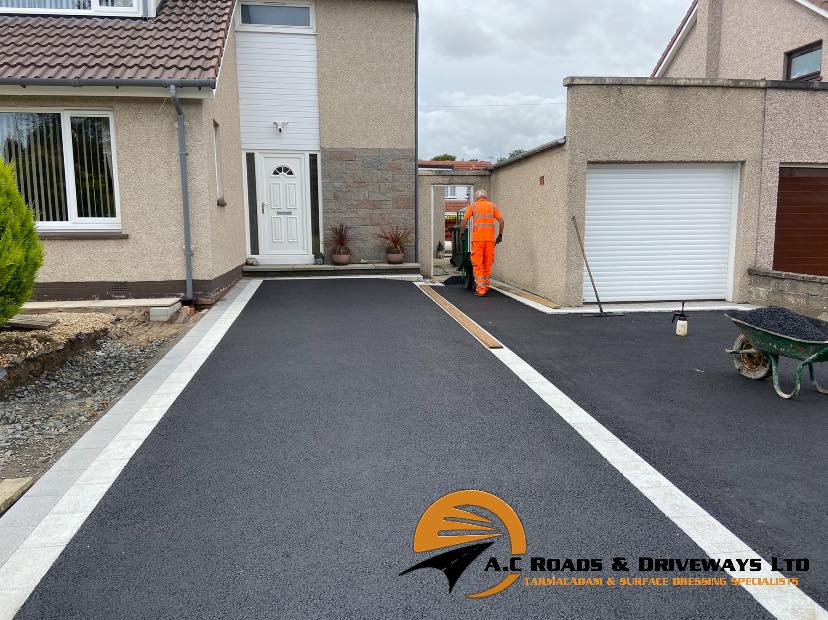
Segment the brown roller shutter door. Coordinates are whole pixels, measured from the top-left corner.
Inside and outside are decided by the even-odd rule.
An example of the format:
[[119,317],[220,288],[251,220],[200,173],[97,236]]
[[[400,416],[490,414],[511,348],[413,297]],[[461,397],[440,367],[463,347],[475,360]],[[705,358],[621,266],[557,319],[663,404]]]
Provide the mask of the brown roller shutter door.
[[828,276],[828,168],[796,168],[791,167],[780,169],[774,257],[774,270],[813,275]]

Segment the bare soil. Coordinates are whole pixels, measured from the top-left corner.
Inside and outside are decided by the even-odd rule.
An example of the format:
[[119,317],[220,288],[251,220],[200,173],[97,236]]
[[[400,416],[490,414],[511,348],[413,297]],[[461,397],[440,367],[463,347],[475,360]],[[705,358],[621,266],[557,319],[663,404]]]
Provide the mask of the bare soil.
[[65,344],[80,334],[101,334],[91,346],[78,351],[68,359],[60,359],[59,367],[51,369],[0,397],[0,478],[39,477],[156,364],[198,319],[200,315],[178,322],[163,323],[149,322],[146,310],[120,310],[112,314],[90,313],[55,313],[48,315],[58,319],[60,323],[46,332],[0,332],[0,355],[20,360],[32,355],[62,357]]
[[108,330],[116,318],[110,314],[96,313],[46,313],[38,316],[59,321],[56,325],[47,330],[6,330],[0,331],[0,368],[8,367],[34,357],[55,351],[66,345],[69,340],[102,331]]

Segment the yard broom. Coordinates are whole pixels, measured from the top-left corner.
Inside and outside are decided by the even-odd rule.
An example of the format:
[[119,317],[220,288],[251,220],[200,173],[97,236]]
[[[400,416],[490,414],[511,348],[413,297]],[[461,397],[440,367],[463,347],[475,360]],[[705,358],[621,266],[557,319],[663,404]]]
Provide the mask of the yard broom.
[[601,317],[624,316],[624,313],[618,312],[605,312],[604,308],[599,296],[597,288],[588,260],[576,217],[574,215],[572,218],[582,255],[599,308],[600,312],[598,313],[589,313],[580,315],[586,317]]

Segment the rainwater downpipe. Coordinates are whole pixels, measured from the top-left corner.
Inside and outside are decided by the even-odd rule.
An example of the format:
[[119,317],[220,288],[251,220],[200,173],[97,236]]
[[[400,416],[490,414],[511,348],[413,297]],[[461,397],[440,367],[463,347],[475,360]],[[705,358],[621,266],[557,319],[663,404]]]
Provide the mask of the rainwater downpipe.
[[176,110],[178,119],[179,152],[182,198],[184,242],[186,287],[185,297],[181,301],[186,305],[192,305],[194,301],[193,284],[193,256],[191,236],[190,213],[190,202],[188,176],[188,155],[186,147],[186,130],[184,112],[177,95],[176,85],[169,86],[171,100]]
[[[419,0],[415,4],[415,60],[414,71],[415,75],[414,88],[414,179],[414,201],[415,205],[414,234],[415,239],[414,248],[414,262],[419,263],[420,258],[419,254],[420,236],[419,224],[420,214],[419,198],[420,198],[418,155],[419,143],[419,70],[420,26]],[[433,230],[433,209],[430,220],[432,232]],[[430,252],[434,252],[434,248],[430,248]]]

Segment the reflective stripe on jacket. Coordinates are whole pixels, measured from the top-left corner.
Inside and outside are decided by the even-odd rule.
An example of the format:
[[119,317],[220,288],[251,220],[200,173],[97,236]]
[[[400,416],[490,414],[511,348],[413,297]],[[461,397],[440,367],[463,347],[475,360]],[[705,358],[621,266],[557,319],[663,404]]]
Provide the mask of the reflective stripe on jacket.
[[497,222],[502,216],[497,206],[482,197],[469,207],[463,219],[474,217],[472,239],[474,241],[495,241],[497,236],[496,231],[498,227]]

